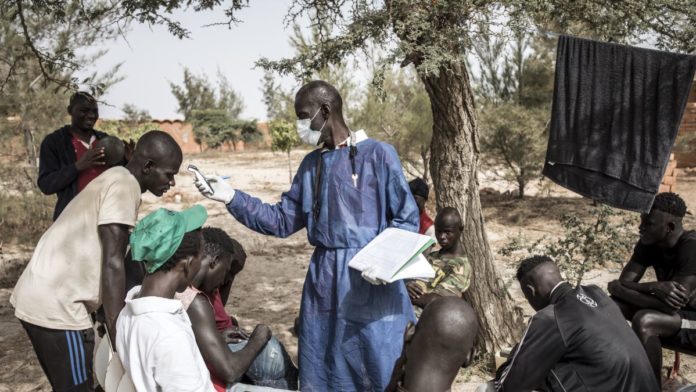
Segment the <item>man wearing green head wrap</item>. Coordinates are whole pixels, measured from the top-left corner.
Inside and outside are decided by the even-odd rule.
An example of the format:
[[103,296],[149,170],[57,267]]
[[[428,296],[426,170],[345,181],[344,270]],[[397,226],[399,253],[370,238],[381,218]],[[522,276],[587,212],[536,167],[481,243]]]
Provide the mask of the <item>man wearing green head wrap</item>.
[[136,226],[130,237],[130,244],[134,262],[143,262],[147,273],[141,285],[131,289],[126,296],[126,304],[118,317],[116,344],[117,352],[137,391],[214,391],[209,373],[196,344],[190,321],[179,300],[174,299],[175,293],[184,291],[199,270],[203,253],[203,237],[200,229],[207,218],[206,210],[199,204],[180,212],[160,209],[144,217]]

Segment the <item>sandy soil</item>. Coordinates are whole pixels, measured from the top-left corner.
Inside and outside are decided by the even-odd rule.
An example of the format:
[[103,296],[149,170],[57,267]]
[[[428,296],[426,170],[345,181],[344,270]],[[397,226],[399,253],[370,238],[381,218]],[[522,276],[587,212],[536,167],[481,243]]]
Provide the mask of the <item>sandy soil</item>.
[[[246,267],[236,280],[227,309],[248,329],[259,323],[268,324],[296,359],[297,340],[291,333],[292,322],[298,313],[302,287],[312,249],[307,243],[305,231],[301,231],[284,240],[262,236],[247,229],[233,219],[220,204],[203,199],[192,186],[193,179],[183,170],[190,161],[206,173],[231,176],[230,183],[268,202],[275,202],[289,186],[287,160],[284,154],[248,151],[241,153],[202,155],[186,158],[175,188],[159,200],[149,194],[144,195],[141,216],[159,207],[179,209],[198,203],[208,208],[210,216],[207,224],[222,228],[244,245],[248,255]],[[488,237],[494,252],[521,232],[528,238],[557,235],[559,226],[557,220],[562,213],[573,211],[585,212],[589,202],[557,187],[534,187],[531,194],[543,194],[544,197],[528,197],[521,201],[497,194],[482,196]],[[31,254],[31,249],[4,246],[0,253],[0,391],[46,391],[50,389],[21,326],[15,318],[8,300],[15,281]],[[496,263],[501,277],[509,284],[511,296],[527,315],[532,314],[517,285],[512,282],[513,265],[496,254]],[[484,363],[462,371],[455,384],[453,391],[470,391],[474,385],[490,376],[486,373]],[[696,177],[682,175],[678,180],[679,190],[689,206],[696,206]],[[664,390],[673,390],[675,385],[696,381],[696,360],[682,354],[682,378]],[[618,275],[618,269],[592,270],[586,274],[586,281],[606,288],[606,283]],[[496,180],[489,172],[481,176],[482,188],[492,188],[498,191],[507,191],[506,184]],[[297,151],[291,155],[295,169],[305,152]],[[696,220],[689,216],[686,227],[696,227]],[[666,352],[665,366],[670,365],[672,354]]]

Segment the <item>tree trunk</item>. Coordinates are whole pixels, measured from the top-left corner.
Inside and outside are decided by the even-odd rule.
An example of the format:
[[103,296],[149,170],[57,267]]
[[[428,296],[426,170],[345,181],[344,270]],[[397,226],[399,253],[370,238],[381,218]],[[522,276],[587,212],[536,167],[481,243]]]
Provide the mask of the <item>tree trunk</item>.
[[525,185],[526,185],[523,180],[519,180],[518,183],[518,197],[519,199],[523,199],[525,195]]
[[524,325],[521,315],[497,274],[485,231],[480,201],[477,173],[479,157],[478,131],[474,100],[467,69],[463,61],[449,64],[449,69],[441,69],[438,75],[421,76],[430,99],[433,118],[433,135],[431,143],[430,169],[435,190],[438,210],[449,205],[459,210],[464,220],[463,244],[472,265],[473,274],[470,287],[464,297],[477,312],[480,326],[478,347],[490,353],[502,347],[511,346],[519,336]]
[[289,183],[292,184],[292,174],[291,157],[291,152],[289,149],[287,152],[288,161],[289,177]]
[[423,166],[423,173],[422,180],[427,184],[429,184],[429,177],[430,173],[429,166],[430,154],[430,150],[429,146],[423,145],[421,148],[420,154]]

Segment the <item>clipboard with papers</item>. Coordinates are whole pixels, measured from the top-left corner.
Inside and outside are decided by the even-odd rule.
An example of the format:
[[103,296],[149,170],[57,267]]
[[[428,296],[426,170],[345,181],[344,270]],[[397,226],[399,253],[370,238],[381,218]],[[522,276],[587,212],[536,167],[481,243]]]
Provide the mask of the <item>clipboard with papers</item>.
[[370,275],[389,283],[404,279],[415,279],[426,280],[434,278],[435,273],[432,267],[422,253],[436,243],[430,236],[419,234],[396,228],[387,228],[356,254],[349,262],[348,266],[361,272],[370,271]]

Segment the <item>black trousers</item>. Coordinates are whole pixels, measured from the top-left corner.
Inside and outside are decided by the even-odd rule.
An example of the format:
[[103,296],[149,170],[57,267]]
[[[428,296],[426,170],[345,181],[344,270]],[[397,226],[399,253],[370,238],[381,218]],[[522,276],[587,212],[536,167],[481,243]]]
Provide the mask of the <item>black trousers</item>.
[[58,330],[41,327],[20,320],[29,337],[40,364],[52,387],[54,392],[73,392],[94,391],[93,378],[93,371],[94,333],[92,328],[77,331],[69,330]]

